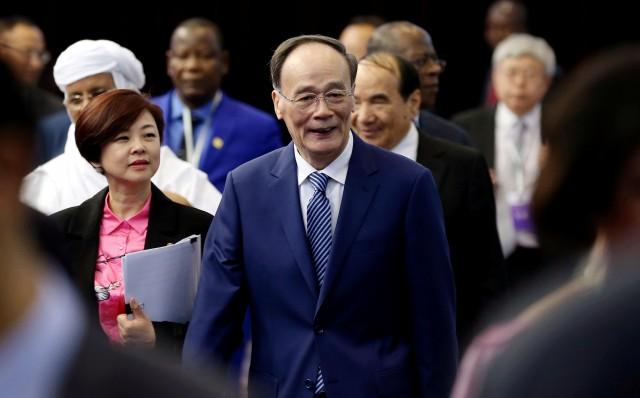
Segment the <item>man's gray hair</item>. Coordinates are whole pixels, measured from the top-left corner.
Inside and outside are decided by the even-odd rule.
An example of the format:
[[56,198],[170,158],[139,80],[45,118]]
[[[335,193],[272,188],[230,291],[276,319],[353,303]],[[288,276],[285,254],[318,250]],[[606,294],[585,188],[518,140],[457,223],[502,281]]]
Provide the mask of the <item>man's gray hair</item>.
[[544,65],[546,75],[550,77],[554,75],[556,71],[556,59],[554,51],[544,39],[524,33],[516,33],[509,36],[498,44],[493,53],[492,62],[494,68],[501,62],[506,59],[528,55],[538,60]]

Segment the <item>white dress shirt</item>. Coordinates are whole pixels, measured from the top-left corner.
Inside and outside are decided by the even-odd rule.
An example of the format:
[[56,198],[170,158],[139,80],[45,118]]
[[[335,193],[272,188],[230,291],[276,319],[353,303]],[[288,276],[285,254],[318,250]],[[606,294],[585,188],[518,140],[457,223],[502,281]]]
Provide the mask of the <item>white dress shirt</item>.
[[414,161],[417,161],[417,156],[419,135],[418,131],[414,123],[411,123],[409,129],[407,133],[402,139],[395,147],[391,148],[391,152],[404,156]]
[[[77,206],[94,195],[108,185],[106,177],[95,170],[80,154],[75,142],[75,123],[69,127],[65,149],[63,153],[35,169],[24,178],[22,187],[21,198],[24,203],[46,214],[51,214],[70,207]],[[180,159],[166,146],[162,146],[160,152],[160,164],[158,170],[151,180],[162,191],[172,192],[183,196],[195,207],[215,215],[222,194],[210,183],[206,174],[188,163]]]
[[294,154],[297,167],[298,184],[301,210],[305,231],[307,227],[307,207],[315,189],[307,177],[314,172],[318,171],[325,174],[330,177],[327,184],[326,195],[330,202],[331,210],[331,217],[332,233],[335,234],[336,227],[347,175],[349,163],[353,148],[353,139],[351,131],[346,146],[338,157],[326,167],[321,170],[317,170],[301,157],[294,143]]
[[[541,144],[540,124],[541,112],[541,106],[537,105],[529,112],[520,118],[508,109],[503,103],[499,103],[496,110],[495,119],[495,168],[497,185],[495,193],[498,231],[505,256],[513,252],[516,246],[531,247],[537,247],[537,240],[534,234],[526,231],[516,231],[512,217],[512,207],[519,205],[529,205],[539,170],[539,155]],[[522,151],[518,151],[517,147],[518,123],[523,121],[526,127],[522,140]]]

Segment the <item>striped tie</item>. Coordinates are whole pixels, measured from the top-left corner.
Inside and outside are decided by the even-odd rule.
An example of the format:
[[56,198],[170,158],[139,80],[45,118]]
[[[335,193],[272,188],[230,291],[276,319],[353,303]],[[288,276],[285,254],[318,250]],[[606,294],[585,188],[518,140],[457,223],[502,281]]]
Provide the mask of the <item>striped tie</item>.
[[[330,203],[325,194],[329,177],[323,173],[313,172],[308,178],[315,190],[313,195],[307,206],[307,232],[312,252],[313,260],[319,286],[322,286],[327,267],[332,246],[331,215]],[[324,391],[324,382],[320,366],[318,370],[315,389],[315,395]]]
[[319,286],[321,287],[323,282],[331,251],[332,243],[331,218],[331,212],[330,203],[325,194],[329,176],[314,171],[308,178],[314,188],[314,193],[307,207],[307,234],[311,247],[315,270]]

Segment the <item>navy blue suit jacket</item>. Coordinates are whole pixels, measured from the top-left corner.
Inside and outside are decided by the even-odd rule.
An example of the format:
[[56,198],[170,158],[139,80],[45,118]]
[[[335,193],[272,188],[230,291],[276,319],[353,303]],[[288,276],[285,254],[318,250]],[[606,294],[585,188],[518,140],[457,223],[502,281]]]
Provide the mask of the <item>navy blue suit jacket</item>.
[[252,318],[253,351],[251,361],[250,382],[262,385],[266,397],[298,398],[310,395],[320,364],[329,397],[446,397],[455,374],[457,350],[455,332],[454,287],[440,201],[431,173],[424,167],[403,157],[367,144],[355,137],[333,243],[333,247],[322,289],[318,288],[300,207],[297,171],[292,144],[247,163],[229,174],[220,207],[207,237],[198,294],[184,349],[184,362],[226,361],[241,337],[241,326],[245,308],[249,306]]
[[451,142],[467,146],[471,146],[471,141],[467,132],[461,127],[427,110],[424,109],[419,112],[418,125],[419,129],[425,134]]
[[[242,102],[236,100],[224,94],[220,103],[212,114],[212,123],[209,127],[207,140],[200,159],[199,168],[208,174],[209,180],[219,191],[223,191],[227,173],[243,163],[282,146],[280,128],[275,118],[269,114]],[[151,100],[162,108],[166,125],[163,144],[168,144],[175,153],[178,148],[169,145],[168,136],[171,111],[171,96],[174,91],[172,90]],[[215,147],[212,142],[214,137],[219,138],[218,142],[222,143],[222,147]]]

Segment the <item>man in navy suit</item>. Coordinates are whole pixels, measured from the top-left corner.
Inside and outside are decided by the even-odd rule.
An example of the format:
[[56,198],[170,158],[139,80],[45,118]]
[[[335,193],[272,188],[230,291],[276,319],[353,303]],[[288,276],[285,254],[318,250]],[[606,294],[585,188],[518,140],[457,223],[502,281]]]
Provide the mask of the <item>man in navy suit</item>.
[[300,36],[284,41],[276,50],[270,62],[275,113],[287,125],[293,143],[234,169],[228,176],[223,199],[206,241],[201,279],[183,355],[187,364],[227,359],[241,339],[242,318],[248,305],[251,314],[253,345],[249,383],[261,386],[265,397],[447,397],[455,373],[457,354],[453,279],[439,198],[431,173],[418,163],[363,142],[350,131],[350,116],[354,106],[353,91],[357,63],[337,40],[323,36]]
[[219,191],[223,190],[227,173],[243,163],[282,146],[280,128],[275,118],[264,112],[228,96],[220,88],[222,77],[228,72],[228,53],[223,48],[221,34],[217,26],[207,19],[193,18],[183,22],[173,31],[170,48],[167,52],[167,71],[175,88],[152,100],[164,110],[165,122],[164,145],[168,146],[180,157],[207,173],[211,182]]

